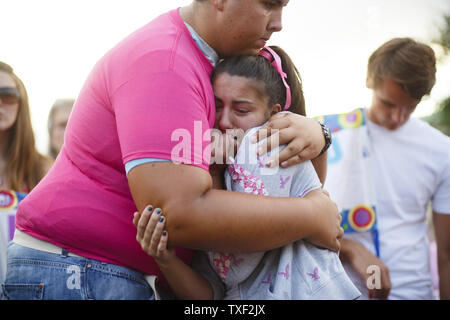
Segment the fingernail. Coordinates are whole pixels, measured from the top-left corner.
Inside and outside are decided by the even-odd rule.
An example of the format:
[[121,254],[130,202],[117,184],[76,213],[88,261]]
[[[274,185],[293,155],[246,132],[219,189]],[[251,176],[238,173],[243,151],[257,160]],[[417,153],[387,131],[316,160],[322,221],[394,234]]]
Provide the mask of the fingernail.
[[168,235],[166,234],[168,233],[164,230],[162,234],[164,236]]
[[283,167],[287,166],[287,161],[285,161],[281,163],[282,168]]
[[159,215],[160,213],[161,215],[162,210],[159,208],[158,207],[155,211],[155,214]]
[[151,207],[150,205],[147,209],[148,211],[152,211],[153,209],[152,205]]
[[163,223],[162,222],[164,221],[164,217],[160,217],[159,222]]

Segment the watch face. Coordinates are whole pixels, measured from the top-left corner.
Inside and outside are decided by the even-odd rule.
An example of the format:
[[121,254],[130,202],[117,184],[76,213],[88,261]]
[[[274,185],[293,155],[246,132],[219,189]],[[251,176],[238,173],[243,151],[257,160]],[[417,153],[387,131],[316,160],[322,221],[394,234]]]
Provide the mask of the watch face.
[[322,128],[323,133],[325,141],[325,145],[323,149],[319,155],[319,156],[323,154],[323,153],[327,151],[327,150],[331,144],[332,143],[331,139],[331,133],[328,127],[322,123],[319,122]]
[[331,134],[329,128],[327,126],[323,125],[322,128],[323,126],[324,135],[327,141],[327,143],[329,143],[331,139]]

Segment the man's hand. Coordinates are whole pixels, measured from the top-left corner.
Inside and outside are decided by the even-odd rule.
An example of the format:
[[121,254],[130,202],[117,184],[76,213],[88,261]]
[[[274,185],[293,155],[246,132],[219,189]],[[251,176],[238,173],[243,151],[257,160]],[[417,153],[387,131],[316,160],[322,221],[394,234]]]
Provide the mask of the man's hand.
[[262,152],[260,156],[280,145],[288,144],[276,157],[268,161],[268,166],[273,167],[280,163],[281,167],[288,167],[306,160],[311,160],[318,157],[325,145],[325,139],[320,124],[316,121],[297,114],[289,113],[279,113],[272,116],[266,125],[260,128],[253,138],[252,142],[262,141],[265,138],[270,137],[263,142],[260,147]]
[[368,289],[368,297],[371,299],[387,299],[389,295],[392,285],[391,286],[389,271],[386,265],[378,258],[366,249],[363,245],[358,242],[347,239],[342,239],[342,246],[341,255],[343,259],[348,260],[355,270],[367,284],[367,279],[372,275],[368,272],[370,266],[377,266],[380,271],[380,288]]

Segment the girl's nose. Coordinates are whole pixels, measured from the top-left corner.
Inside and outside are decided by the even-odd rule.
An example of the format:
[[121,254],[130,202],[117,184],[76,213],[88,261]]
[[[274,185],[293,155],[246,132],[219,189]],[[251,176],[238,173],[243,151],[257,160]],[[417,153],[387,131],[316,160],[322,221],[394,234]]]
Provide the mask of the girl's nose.
[[229,114],[228,110],[225,108],[223,108],[221,112],[216,116],[218,116],[218,120],[219,128],[220,130],[224,131],[228,129],[232,129],[233,128],[231,120]]

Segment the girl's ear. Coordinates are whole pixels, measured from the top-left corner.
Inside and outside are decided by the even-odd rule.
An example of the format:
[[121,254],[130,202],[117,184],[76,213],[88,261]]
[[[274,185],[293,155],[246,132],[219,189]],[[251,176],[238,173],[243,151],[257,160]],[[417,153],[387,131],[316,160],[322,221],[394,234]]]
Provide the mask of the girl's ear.
[[273,115],[280,112],[282,109],[280,104],[276,104],[272,106],[271,111],[271,115]]

